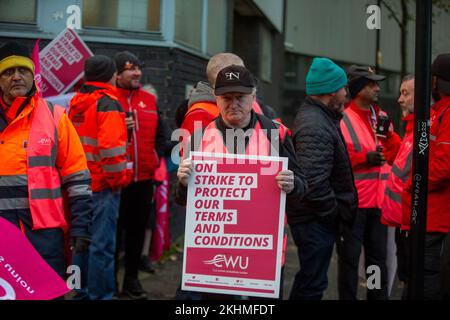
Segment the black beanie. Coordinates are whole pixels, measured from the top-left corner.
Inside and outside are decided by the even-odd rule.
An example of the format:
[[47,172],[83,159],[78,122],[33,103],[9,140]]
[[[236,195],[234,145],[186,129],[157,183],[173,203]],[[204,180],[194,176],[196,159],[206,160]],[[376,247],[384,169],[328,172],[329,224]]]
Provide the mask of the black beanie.
[[128,51],[124,51],[116,54],[114,58],[117,68],[118,73],[120,73],[125,70],[135,66],[141,67],[143,64],[138,58],[137,56],[132,53]]
[[349,81],[348,86],[350,97],[352,99],[354,99],[360,91],[364,89],[370,82],[373,82],[373,80],[368,79],[364,77],[360,77]]
[[106,56],[102,55],[94,55],[86,60],[84,65],[85,77],[86,81],[105,82],[110,81],[116,71],[116,67],[114,61],[110,58]]

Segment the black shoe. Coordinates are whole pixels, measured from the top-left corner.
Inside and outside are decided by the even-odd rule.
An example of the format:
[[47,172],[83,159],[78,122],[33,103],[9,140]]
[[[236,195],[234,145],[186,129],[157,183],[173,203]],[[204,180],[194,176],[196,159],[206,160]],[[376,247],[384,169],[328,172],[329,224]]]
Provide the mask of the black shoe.
[[141,256],[141,259],[139,265],[139,270],[144,272],[154,274],[155,272],[155,270],[148,256]]
[[147,292],[143,290],[142,286],[138,279],[132,279],[128,278],[124,282],[122,293],[129,298],[133,300],[143,300],[147,299]]

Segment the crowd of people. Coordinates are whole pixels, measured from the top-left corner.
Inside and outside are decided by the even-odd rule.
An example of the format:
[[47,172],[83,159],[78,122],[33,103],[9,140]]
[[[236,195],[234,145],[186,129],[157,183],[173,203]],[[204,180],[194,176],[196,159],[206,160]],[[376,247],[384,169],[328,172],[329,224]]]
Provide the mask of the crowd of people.
[[[298,251],[300,268],[293,281],[289,300],[320,300],[328,286],[327,274],[335,244],[338,256],[338,293],[341,300],[357,300],[359,262],[363,247],[365,267],[376,266],[380,272],[380,285],[367,289],[367,300],[385,300],[389,298],[387,262],[388,228],[394,228],[399,280],[405,284],[403,297],[407,298],[410,256],[409,234],[412,191],[412,165],[414,114],[414,100],[414,75],[409,75],[402,80],[398,102],[407,127],[403,139],[396,133],[392,122],[379,105],[380,84],[386,76],[377,74],[368,66],[352,66],[346,71],[328,58],[314,58],[306,76],[306,98],[298,110],[292,128],[288,129],[259,96],[255,78],[240,57],[231,53],[220,53],[210,59],[206,68],[207,82],[199,82],[176,113],[178,126],[189,134],[183,138],[181,158],[177,173],[176,202],[186,206],[188,183],[193,171],[190,151],[198,151],[288,157],[288,169],[280,171],[275,178],[279,189],[286,193],[286,220]],[[158,109],[155,96],[142,88],[142,61],[134,54],[127,51],[117,53],[114,57],[95,55],[85,61],[84,83],[72,98],[68,111],[43,99],[34,81],[35,68],[27,48],[15,42],[8,42],[0,48],[0,216],[19,228],[46,262],[63,278],[68,259],[82,270],[81,288],[76,289],[73,299],[110,300],[122,294],[132,299],[144,299],[148,296],[137,277],[148,248],[148,237],[155,224],[155,213],[152,207],[155,174],[163,157],[170,154],[173,144],[169,142],[167,126]],[[440,54],[432,64],[432,82],[433,102],[431,109],[429,184],[425,253],[424,294],[427,299],[448,298],[448,235],[450,227],[450,121],[450,54]],[[251,135],[263,136],[258,148],[252,148]],[[225,138],[229,129],[239,136],[230,143]],[[194,293],[178,291],[177,298],[193,298]],[[208,145],[211,136],[221,137],[222,144]],[[196,298],[228,298],[221,295],[201,294]],[[118,271],[123,259],[125,272],[123,279],[118,279]],[[264,135],[265,130],[277,130],[276,139]],[[143,265],[149,273],[154,270],[146,257]]]

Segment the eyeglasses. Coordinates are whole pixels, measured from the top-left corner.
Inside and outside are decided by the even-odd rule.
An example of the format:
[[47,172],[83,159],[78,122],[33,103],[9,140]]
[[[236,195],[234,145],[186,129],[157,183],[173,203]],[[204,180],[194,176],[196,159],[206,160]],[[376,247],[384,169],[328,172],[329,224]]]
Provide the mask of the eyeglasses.
[[10,68],[5,71],[1,74],[1,77],[5,78],[9,78],[12,76],[18,71],[21,76],[23,76],[27,75],[32,72],[27,68],[23,67],[17,67],[15,68]]

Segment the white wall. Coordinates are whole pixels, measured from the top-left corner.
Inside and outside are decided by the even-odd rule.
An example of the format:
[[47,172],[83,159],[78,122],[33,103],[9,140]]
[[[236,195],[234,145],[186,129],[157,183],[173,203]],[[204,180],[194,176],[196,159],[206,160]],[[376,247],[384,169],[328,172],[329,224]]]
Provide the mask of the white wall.
[[254,2],[266,16],[272,23],[279,32],[282,32],[283,28],[284,21],[283,12],[283,4],[284,0],[253,0]]
[[[367,4],[376,3],[375,0],[368,1],[354,0],[287,0],[287,21],[286,40],[289,50],[298,53],[315,56],[327,56],[344,62],[375,65],[375,48],[376,34],[375,30],[368,30],[366,26],[367,15],[366,10]],[[382,6],[381,29],[381,48],[383,55],[382,67],[389,70],[400,71],[400,29],[393,19],[388,18],[389,12]],[[434,40],[433,45],[433,57],[438,52],[450,52],[450,14],[443,14],[435,17],[435,23],[433,27]],[[408,41],[407,45],[408,55],[408,70],[412,72],[414,68],[414,35],[415,25],[413,21],[408,24]],[[399,0],[388,0],[389,3],[398,4]],[[415,6],[410,9],[415,13]]]

